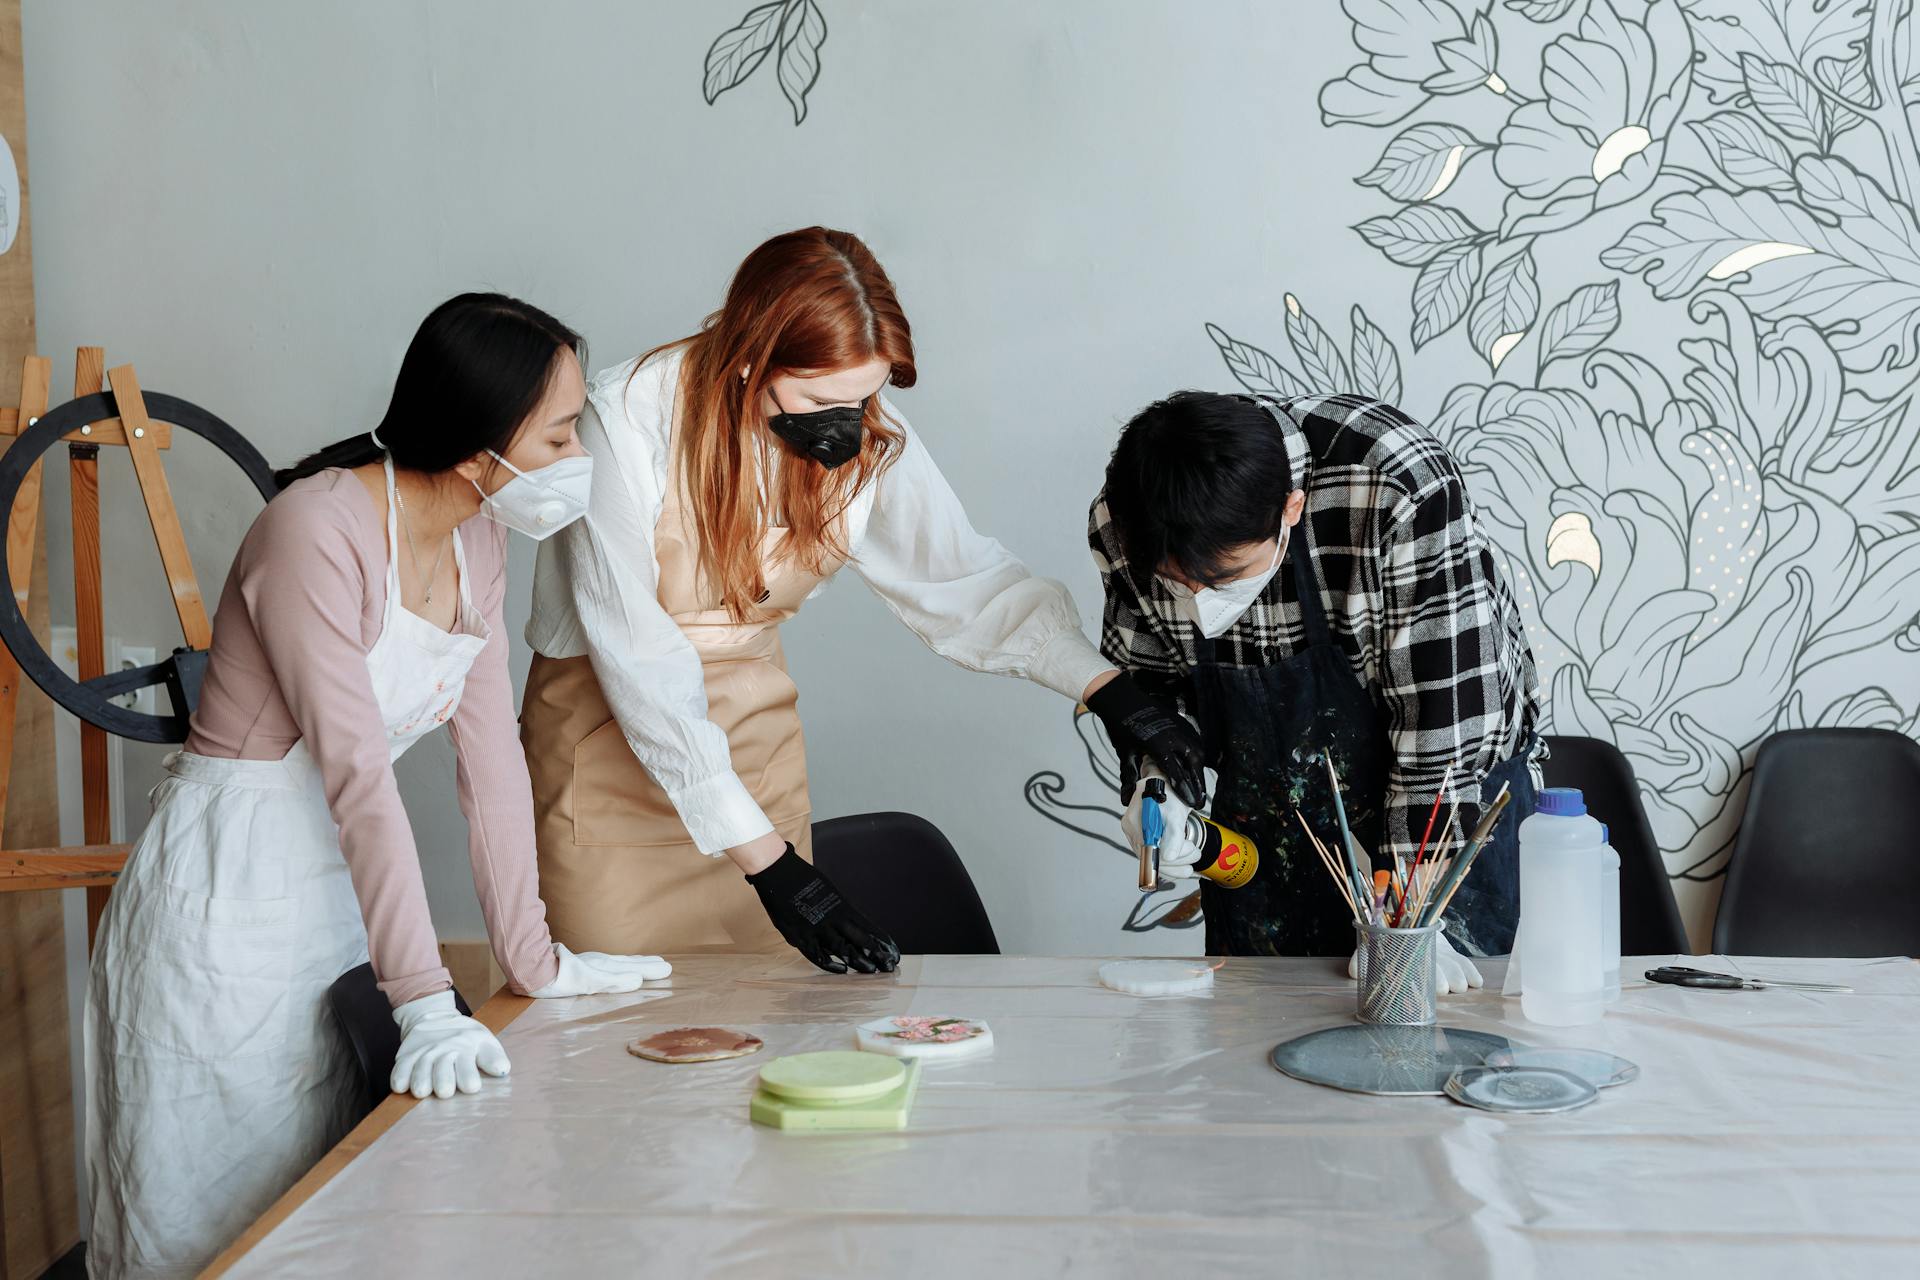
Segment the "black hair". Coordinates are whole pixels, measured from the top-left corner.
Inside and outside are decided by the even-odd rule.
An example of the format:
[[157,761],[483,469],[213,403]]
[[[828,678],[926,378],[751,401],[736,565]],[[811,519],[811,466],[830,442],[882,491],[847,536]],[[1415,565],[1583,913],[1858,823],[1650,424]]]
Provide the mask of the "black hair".
[[1143,585],[1168,561],[1202,585],[1217,585],[1225,576],[1224,557],[1232,550],[1279,536],[1293,480],[1282,433],[1272,413],[1248,396],[1186,390],[1153,403],[1126,424],[1107,468],[1105,493],[1108,512],[1135,581]]
[[389,407],[377,427],[378,444],[371,433],[361,433],[328,446],[274,475],[280,488],[330,467],[357,467],[390,455],[397,466],[430,473],[444,471],[488,449],[504,453],[547,389],[559,350],[568,349],[585,358],[581,337],[552,316],[523,301],[495,293],[465,293],[438,305],[421,323],[402,360]]

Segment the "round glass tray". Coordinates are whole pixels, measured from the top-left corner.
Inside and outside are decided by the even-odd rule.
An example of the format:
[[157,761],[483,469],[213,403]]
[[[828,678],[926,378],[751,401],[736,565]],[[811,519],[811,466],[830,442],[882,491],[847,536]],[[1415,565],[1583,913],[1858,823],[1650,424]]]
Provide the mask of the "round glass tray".
[[1517,1047],[1505,1037],[1463,1029],[1437,1026],[1407,1027],[1353,1023],[1314,1032],[1277,1045],[1269,1059],[1279,1071],[1305,1081],[1354,1092],[1391,1096],[1440,1095],[1456,1069],[1483,1065],[1490,1053]]

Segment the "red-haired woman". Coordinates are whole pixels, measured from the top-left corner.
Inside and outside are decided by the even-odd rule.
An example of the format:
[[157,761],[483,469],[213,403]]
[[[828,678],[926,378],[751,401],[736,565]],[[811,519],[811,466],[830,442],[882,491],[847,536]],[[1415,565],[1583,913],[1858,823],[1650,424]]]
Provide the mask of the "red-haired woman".
[[995,541],[977,533],[923,444],[879,391],[916,381],[910,329],[884,270],[855,235],[815,227],[778,236],[758,247],[737,270],[723,306],[696,334],[596,376],[580,432],[596,463],[588,518],[541,546],[528,639],[536,652],[523,703],[522,732],[535,792],[540,882],[554,936],[576,949],[767,952],[787,941],[828,972],[891,970],[899,952],[810,865],[810,802],[796,689],[786,672],[778,629],[826,578],[848,565],[940,656],[971,670],[1024,677],[1091,706],[1126,756],[1147,753],[1198,803],[1201,748],[1183,721],[1163,714],[1089,645],[1065,588],[1034,576]]

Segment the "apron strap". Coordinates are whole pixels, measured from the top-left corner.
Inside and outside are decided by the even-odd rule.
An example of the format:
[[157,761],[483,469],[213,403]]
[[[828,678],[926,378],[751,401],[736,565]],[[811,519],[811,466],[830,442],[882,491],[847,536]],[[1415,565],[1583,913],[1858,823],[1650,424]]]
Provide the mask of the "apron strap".
[[[452,533],[454,557],[458,579],[458,593],[462,614],[471,612],[473,607],[469,591],[469,577],[463,542],[459,532],[456,528]],[[456,625],[462,625],[465,617]]]
[[1321,582],[1313,562],[1310,531],[1311,511],[1305,511],[1295,528],[1300,546],[1290,548],[1293,576],[1307,642],[1310,647],[1322,647],[1331,644],[1331,635],[1324,606]]
[[390,452],[383,460],[387,506],[386,523],[388,558],[386,577],[386,599],[383,608],[383,635],[400,593],[398,546],[397,495],[394,468]]

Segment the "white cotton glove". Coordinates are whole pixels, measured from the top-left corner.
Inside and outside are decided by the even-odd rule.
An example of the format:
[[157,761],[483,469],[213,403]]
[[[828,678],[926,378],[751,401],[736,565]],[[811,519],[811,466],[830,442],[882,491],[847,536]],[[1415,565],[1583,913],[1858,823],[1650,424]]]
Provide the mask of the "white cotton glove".
[[563,944],[556,942],[552,946],[559,960],[559,968],[554,980],[529,994],[534,998],[554,998],[630,992],[639,989],[644,982],[666,979],[672,972],[671,964],[658,957],[639,955],[617,955],[598,952],[573,953]]
[[[1482,987],[1484,980],[1476,966],[1467,958],[1455,951],[1445,934],[1438,935],[1435,957],[1435,995],[1463,994],[1472,988]],[[1358,951],[1349,958],[1348,977],[1358,979]]]
[[474,1019],[458,1012],[451,989],[414,999],[392,1010],[403,1036],[390,1081],[391,1090],[423,1099],[430,1095],[445,1099],[457,1092],[476,1093],[481,1085],[481,1073],[502,1078],[510,1071],[510,1063],[495,1034]]
[[[1186,827],[1190,809],[1167,785],[1165,798],[1160,804],[1163,821],[1162,839],[1159,848],[1159,868],[1162,873],[1173,878],[1195,878],[1194,867],[1203,851],[1186,837]],[[1164,775],[1152,762],[1143,761],[1133,795],[1123,815],[1122,828],[1129,847],[1137,858],[1143,849],[1142,815],[1147,780],[1153,778],[1164,779]]]

